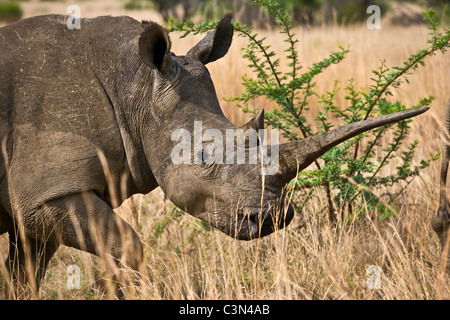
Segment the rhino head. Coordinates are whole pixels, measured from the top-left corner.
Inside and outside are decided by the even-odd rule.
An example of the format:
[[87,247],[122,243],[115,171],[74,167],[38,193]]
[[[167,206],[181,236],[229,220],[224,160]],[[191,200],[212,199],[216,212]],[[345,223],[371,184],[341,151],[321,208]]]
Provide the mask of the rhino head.
[[[240,128],[236,128],[222,113],[210,75],[205,65],[218,59],[226,54],[232,42],[233,30],[230,16],[225,16],[213,30],[183,56],[177,56],[170,51],[171,43],[166,30],[154,23],[146,22],[139,40],[139,53],[141,58],[154,73],[153,94],[153,109],[164,108],[163,117],[153,117],[152,122],[157,122],[160,130],[147,133],[144,144],[148,161],[158,184],[173,203],[190,214],[205,221],[212,226],[237,239],[247,240],[262,237],[288,225],[294,216],[293,207],[289,204],[284,187],[298,173],[334,146],[365,131],[400,120],[415,116],[426,111],[426,107],[350,124],[300,141],[268,146],[264,150],[268,154],[277,154],[276,169],[267,174],[267,165],[260,156],[258,163],[225,161],[230,154],[227,150],[220,154],[218,146],[226,147],[228,134],[235,131],[233,142],[237,142],[247,130],[258,133],[264,128],[264,113],[262,112]],[[264,147],[258,134],[257,143],[236,146],[236,150],[240,148],[246,152],[245,159],[249,161],[251,150],[259,154]],[[208,153],[213,142],[215,147],[213,155]],[[183,160],[174,161],[174,154]],[[180,148],[181,143],[185,148]]]

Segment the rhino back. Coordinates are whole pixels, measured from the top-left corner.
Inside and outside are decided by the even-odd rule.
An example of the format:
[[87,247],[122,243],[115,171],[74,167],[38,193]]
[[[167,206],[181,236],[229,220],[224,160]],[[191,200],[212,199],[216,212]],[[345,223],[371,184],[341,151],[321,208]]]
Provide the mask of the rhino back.
[[[106,182],[104,177],[105,163],[100,163],[99,152],[108,160],[107,169],[113,178],[119,179],[124,170],[125,157],[123,143],[115,112],[109,98],[94,71],[97,64],[114,66],[115,61],[101,61],[102,55],[98,59],[96,50],[101,49],[105,36],[105,21],[126,28],[130,24],[129,17],[126,24],[121,24],[120,18],[103,17],[83,20],[81,30],[67,28],[65,16],[49,15],[26,19],[0,29],[0,55],[2,59],[0,63],[0,132],[3,137],[8,136],[6,150],[10,166],[9,189],[17,199],[18,204],[36,205],[56,197],[86,190],[94,190],[101,195],[106,189]],[[4,176],[4,163],[0,172]]]

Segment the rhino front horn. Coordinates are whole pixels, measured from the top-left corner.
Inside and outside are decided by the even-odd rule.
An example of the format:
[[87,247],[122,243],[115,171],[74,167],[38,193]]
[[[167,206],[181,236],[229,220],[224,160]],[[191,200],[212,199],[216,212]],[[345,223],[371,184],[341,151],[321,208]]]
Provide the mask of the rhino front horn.
[[295,177],[297,173],[309,166],[313,161],[321,156],[330,149],[340,143],[366,131],[395,122],[413,117],[423,113],[429,109],[428,107],[422,107],[404,111],[375,118],[353,123],[334,129],[320,135],[312,136],[305,139],[280,145],[279,148],[279,165],[278,172],[274,175],[267,177],[268,181],[274,185],[283,186]]

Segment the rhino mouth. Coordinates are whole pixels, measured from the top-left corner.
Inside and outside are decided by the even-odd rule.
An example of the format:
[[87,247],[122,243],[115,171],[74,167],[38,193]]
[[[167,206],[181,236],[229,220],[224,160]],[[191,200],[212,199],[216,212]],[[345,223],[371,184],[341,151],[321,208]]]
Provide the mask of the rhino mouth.
[[238,240],[251,240],[264,237],[287,226],[291,221],[294,215],[294,209],[289,203],[285,206],[280,206],[275,203],[271,203],[270,205],[264,207],[263,210],[254,209],[248,214],[243,215],[238,213],[237,218],[234,237]]

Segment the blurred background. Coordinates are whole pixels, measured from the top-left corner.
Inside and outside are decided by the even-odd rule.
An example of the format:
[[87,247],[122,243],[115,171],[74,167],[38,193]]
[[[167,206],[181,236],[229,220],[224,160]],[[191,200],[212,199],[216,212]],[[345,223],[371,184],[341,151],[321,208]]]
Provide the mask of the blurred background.
[[[89,17],[104,14],[126,14],[138,18],[144,15],[160,22],[166,20],[171,16],[179,20],[185,21],[189,19],[198,20],[210,20],[219,18],[226,12],[233,12],[236,19],[242,23],[260,28],[267,28],[274,25],[274,21],[259,7],[252,6],[250,0],[109,0],[92,1],[84,0],[0,0],[0,23],[4,24],[35,15],[51,13],[65,13],[65,8],[72,3],[81,6],[83,16]],[[377,0],[278,0],[285,10],[291,14],[292,19],[299,25],[314,26],[326,24],[333,24],[346,25],[364,22],[366,18],[366,8],[370,5],[378,5],[386,22],[399,25],[408,25],[422,23],[421,11],[429,7],[434,7],[441,21],[447,23],[450,19],[450,0],[407,0],[399,1]]]

